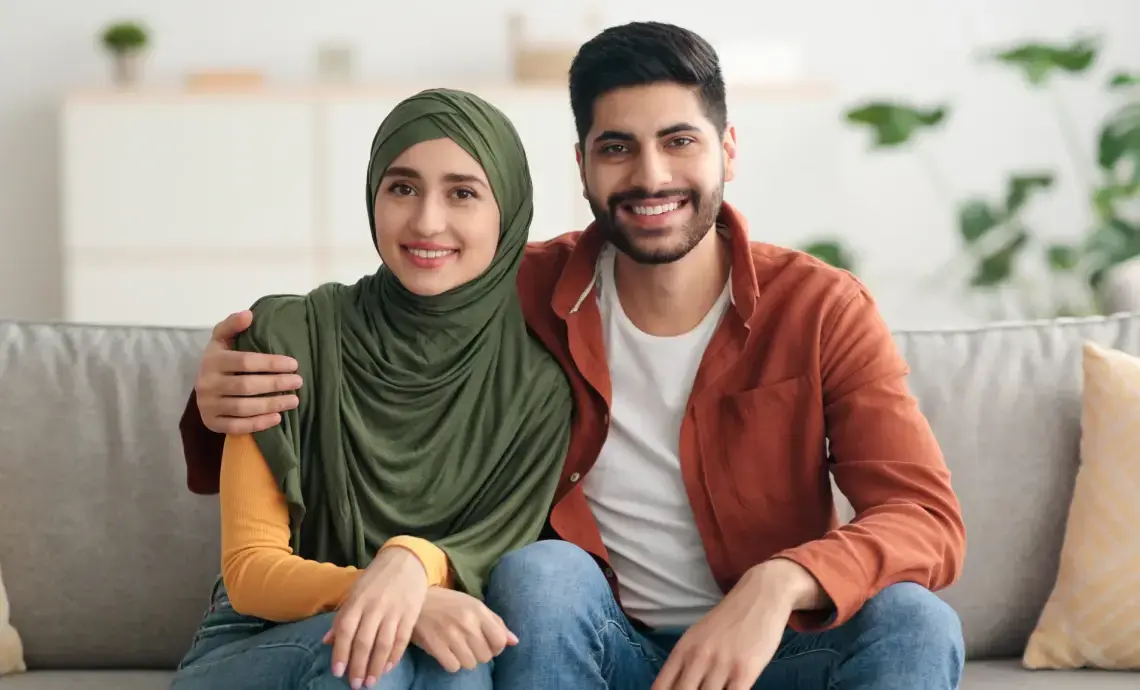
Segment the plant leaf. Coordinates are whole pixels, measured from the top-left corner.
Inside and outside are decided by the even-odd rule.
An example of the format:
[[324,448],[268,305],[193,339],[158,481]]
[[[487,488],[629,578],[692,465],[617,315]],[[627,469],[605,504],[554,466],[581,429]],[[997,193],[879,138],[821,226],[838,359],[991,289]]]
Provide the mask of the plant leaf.
[[1030,42],[997,52],[993,57],[999,61],[1020,68],[1029,83],[1035,86],[1043,85],[1053,73],[1059,71],[1076,74],[1086,71],[1095,61],[1099,48],[1094,38],[1080,38],[1067,45],[1038,42]]
[[1054,182],[1054,176],[1050,173],[1028,173],[1012,175],[1009,179],[1006,202],[1006,212],[1008,216],[1012,216],[1023,207],[1030,194],[1036,190],[1043,190],[1051,188]]
[[974,287],[993,287],[1006,281],[1011,276],[1015,259],[1028,242],[1029,238],[1028,233],[1022,228],[999,249],[980,260],[970,280],[970,285]]
[[887,102],[870,102],[847,111],[844,118],[850,123],[868,127],[874,132],[874,146],[879,147],[895,147],[908,142],[919,130],[939,126],[948,115],[948,108],[943,105],[925,109]]
[[1140,72],[1135,72],[1117,71],[1110,79],[1108,83],[1109,88],[1123,88],[1140,85]]
[[1114,112],[1105,122],[1101,131],[1098,144],[1098,164],[1106,171],[1112,173],[1121,161],[1131,160],[1133,165],[1133,182],[1140,182],[1140,103],[1131,103]]
[[1129,183],[1127,184],[1110,184],[1099,187],[1094,190],[1092,203],[1098,217],[1102,219],[1108,219],[1117,216],[1116,203],[1140,197],[1140,183]]
[[1067,272],[1072,270],[1077,266],[1080,257],[1078,249],[1070,245],[1062,244],[1054,244],[1049,247],[1047,251],[1047,259],[1051,269],[1058,272]]
[[972,244],[1001,223],[1003,219],[1001,214],[995,211],[991,205],[982,199],[972,199],[962,204],[959,210],[958,226],[961,237],[968,244]]
[[1119,218],[1110,218],[1091,232],[1086,238],[1084,252],[1093,258],[1095,268],[1089,276],[1089,285],[1095,289],[1108,271],[1118,264],[1140,255],[1140,223],[1135,223]]
[[801,250],[834,267],[853,272],[854,268],[853,254],[840,240],[822,240],[811,243]]

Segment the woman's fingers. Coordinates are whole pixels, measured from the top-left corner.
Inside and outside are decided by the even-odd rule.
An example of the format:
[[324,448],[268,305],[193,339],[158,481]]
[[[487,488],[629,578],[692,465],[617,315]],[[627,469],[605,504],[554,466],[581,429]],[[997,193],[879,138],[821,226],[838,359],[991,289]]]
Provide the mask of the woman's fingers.
[[348,667],[355,635],[359,625],[361,613],[357,604],[351,601],[339,610],[334,620],[331,632],[333,637],[332,666],[332,672],[335,677],[343,677]]
[[[350,657],[347,674],[351,688],[360,689],[370,679],[369,686],[379,677],[384,660],[376,660],[377,648],[381,643],[382,631],[386,616],[382,608],[372,604],[364,610],[350,647]],[[379,667],[373,675],[372,671],[373,665]]]
[[406,612],[399,619],[395,625],[391,651],[387,660],[386,668],[391,668],[400,662],[407,648],[414,630],[417,617]]
[[461,668],[468,669],[473,669],[477,667],[478,661],[475,654],[472,649],[472,644],[469,638],[473,637],[468,631],[460,628],[454,628],[450,636],[449,646],[452,653],[458,662]]
[[[375,635],[366,669],[367,674],[364,678],[364,682],[367,687],[371,687],[391,668],[390,659],[392,644],[395,634],[396,625],[392,615],[385,615],[381,621]],[[354,683],[354,687],[359,687]]]
[[508,644],[510,640],[509,636],[509,632],[501,619],[496,615],[488,610],[487,614],[482,621],[482,636],[491,655],[492,656],[498,656]]
[[440,665],[445,670],[450,673],[458,672],[462,667],[460,662],[447,642],[436,637],[431,637],[423,646],[424,650],[434,658]]

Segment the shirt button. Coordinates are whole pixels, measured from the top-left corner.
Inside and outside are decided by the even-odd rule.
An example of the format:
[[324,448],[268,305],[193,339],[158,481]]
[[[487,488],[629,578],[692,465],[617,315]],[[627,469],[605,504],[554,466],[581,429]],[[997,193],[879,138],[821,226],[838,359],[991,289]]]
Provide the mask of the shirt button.
[[581,475],[577,472],[575,472],[570,475],[569,480],[571,483],[575,483],[579,481]]
[[603,417],[603,423],[608,425],[610,422],[610,415],[609,413],[605,413]]
[[614,573],[612,569],[608,567],[604,569],[604,575],[607,579],[611,579],[614,577]]

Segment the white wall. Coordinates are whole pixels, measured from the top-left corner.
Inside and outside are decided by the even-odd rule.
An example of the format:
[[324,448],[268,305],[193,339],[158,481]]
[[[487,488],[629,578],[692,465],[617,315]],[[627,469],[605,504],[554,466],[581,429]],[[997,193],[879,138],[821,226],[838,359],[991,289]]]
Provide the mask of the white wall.
[[[612,0],[600,14],[606,24],[638,19],[659,19],[684,24],[715,42],[771,38],[799,45],[812,75],[829,79],[837,88],[835,131],[820,134],[840,142],[837,157],[842,193],[804,206],[800,220],[771,230],[774,241],[793,241],[838,218],[875,270],[913,263],[913,253],[951,255],[954,241],[951,210],[914,156],[865,156],[862,136],[842,130],[839,113],[843,104],[876,94],[926,100],[951,99],[955,108],[951,127],[927,147],[930,155],[947,174],[952,196],[980,190],[997,194],[1004,174],[1012,168],[1060,167],[1063,189],[1034,212],[1042,230],[1064,236],[1082,228],[1087,214],[1046,101],[1028,91],[1007,71],[979,64],[974,56],[982,46],[1027,38],[1064,39],[1080,28],[1105,34],[1104,66],[1140,67],[1140,3],[1135,0],[955,0],[899,0],[759,2],[750,10],[731,0],[705,0],[698,15],[689,0]],[[60,312],[57,112],[65,92],[106,80],[107,65],[93,38],[106,21],[127,16],[141,16],[154,30],[156,48],[147,72],[151,80],[175,81],[189,68],[249,65],[281,80],[302,81],[310,75],[315,43],[333,37],[357,42],[365,75],[400,80],[469,76],[474,80],[501,79],[509,66],[505,12],[517,5],[508,1],[409,3],[297,0],[0,0],[0,318],[56,318]],[[913,285],[870,280],[895,326],[936,325],[962,317],[948,305],[932,310],[914,295]],[[1109,102],[1092,87],[1068,87],[1064,97],[1088,143]],[[529,10],[540,30],[578,21],[574,1],[556,0]],[[741,143],[747,153],[759,151],[789,132],[752,132]]]

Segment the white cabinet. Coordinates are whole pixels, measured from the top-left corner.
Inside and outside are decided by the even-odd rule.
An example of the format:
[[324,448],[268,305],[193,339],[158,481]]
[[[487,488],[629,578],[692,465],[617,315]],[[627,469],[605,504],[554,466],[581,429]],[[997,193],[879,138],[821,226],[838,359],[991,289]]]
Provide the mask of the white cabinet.
[[67,108],[64,113],[64,244],[74,249],[192,249],[308,248],[313,241],[312,224],[314,214],[313,181],[318,173],[315,164],[315,111],[309,104],[297,102],[213,102],[207,101],[95,102]]
[[[392,107],[416,88],[282,90],[249,93],[121,92],[77,93],[66,99],[61,117],[62,219],[65,317],[68,321],[203,327],[271,292],[304,292],[324,281],[351,282],[376,269],[379,259],[371,243],[364,188],[367,162],[374,132]],[[775,240],[772,218],[785,226],[820,189],[821,170],[804,170],[802,144],[788,133],[791,122],[830,114],[825,101],[812,93],[751,91],[730,97],[744,149],[739,180],[730,185],[726,196],[749,215],[756,236]],[[532,240],[543,240],[583,227],[593,218],[583,197],[573,150],[576,135],[565,89],[497,87],[471,89],[497,105],[513,120],[526,148],[536,191]]]

